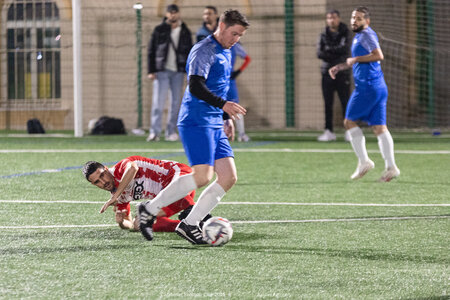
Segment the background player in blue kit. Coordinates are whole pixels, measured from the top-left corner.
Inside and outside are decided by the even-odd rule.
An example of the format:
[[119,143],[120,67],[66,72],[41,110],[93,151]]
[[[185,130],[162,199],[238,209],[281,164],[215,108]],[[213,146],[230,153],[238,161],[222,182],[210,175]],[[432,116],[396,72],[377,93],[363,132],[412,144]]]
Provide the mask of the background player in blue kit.
[[[250,56],[247,53],[241,43],[237,43],[231,48],[232,60],[231,62],[233,67],[234,67],[236,61],[236,57],[240,57],[243,61],[242,65],[237,69],[232,71],[230,79],[230,86],[229,90],[227,94],[227,100],[239,103],[239,95],[237,86],[236,81],[236,77],[247,67],[251,60]],[[236,127],[238,134],[238,142],[247,142],[251,139],[246,135],[245,131],[244,116],[240,114],[239,118],[235,118]]]
[[194,45],[189,55],[186,68],[189,82],[183,97],[178,120],[178,128],[185,152],[193,170],[191,174],[180,176],[174,180],[152,200],[140,205],[138,212],[141,232],[147,240],[153,240],[153,233],[152,226],[160,209],[187,195],[190,191],[207,185],[216,173],[216,180],[205,188],[189,215],[177,226],[176,233],[193,244],[205,244],[201,237],[201,229],[198,225],[201,220],[214,209],[224,195],[237,182],[237,173],[234,161],[234,155],[223,127],[223,118],[224,112],[233,119],[240,114],[245,115],[246,111],[243,107],[236,103],[226,100],[232,68],[230,48],[234,46],[245,33],[249,25],[246,17],[236,10],[227,10],[220,16],[218,29],[211,35]]
[[394,145],[392,137],[386,125],[386,106],[388,94],[387,88],[381,68],[380,61],[384,59],[378,40],[376,33],[369,27],[370,23],[370,14],[366,7],[361,6],[357,8],[352,12],[351,23],[352,29],[356,34],[354,38],[351,50],[353,56],[347,59],[346,63],[339,64],[329,69],[330,76],[334,79],[338,72],[353,67],[353,72],[355,87],[347,106],[344,125],[351,137],[351,143],[354,151],[358,159],[358,165],[356,170],[351,176],[352,179],[357,179],[363,177],[370,169],[374,168],[374,162],[368,158],[365,142],[365,138],[361,129],[355,121],[363,121],[368,123],[377,137],[379,146],[382,156],[385,161],[385,169],[379,181],[387,182],[400,175],[400,171],[396,165],[394,155]]

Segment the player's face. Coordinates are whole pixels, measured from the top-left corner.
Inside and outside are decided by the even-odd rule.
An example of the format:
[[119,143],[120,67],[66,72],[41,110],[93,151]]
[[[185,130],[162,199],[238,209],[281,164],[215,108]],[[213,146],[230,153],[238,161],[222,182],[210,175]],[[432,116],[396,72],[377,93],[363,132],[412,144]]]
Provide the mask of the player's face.
[[114,177],[107,169],[99,168],[89,176],[88,180],[94,185],[100,188],[111,192],[114,188]]
[[364,13],[356,11],[353,11],[352,14],[350,22],[351,23],[352,31],[355,32],[359,32],[368,27],[369,21],[364,17]]
[[217,15],[214,11],[215,10],[209,9],[205,9],[203,13],[203,21],[207,24],[212,24],[216,22],[218,16]]
[[326,15],[326,20],[327,26],[334,30],[338,29],[340,22],[340,17],[335,13],[330,13]]
[[245,34],[246,30],[245,26],[239,25],[235,25],[227,27],[226,27],[225,23],[221,23],[219,24],[220,30],[218,37],[217,35],[216,37],[219,42],[225,49],[229,49],[240,40],[241,37]]

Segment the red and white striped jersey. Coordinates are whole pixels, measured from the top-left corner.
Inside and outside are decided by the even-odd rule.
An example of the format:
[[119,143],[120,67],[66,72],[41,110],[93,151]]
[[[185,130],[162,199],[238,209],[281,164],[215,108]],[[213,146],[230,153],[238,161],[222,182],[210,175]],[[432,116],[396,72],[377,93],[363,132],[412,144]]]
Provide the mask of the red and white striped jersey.
[[148,199],[152,199],[163,189],[177,176],[190,173],[192,172],[191,168],[184,164],[172,161],[160,160],[148,158],[140,156],[131,156],[120,161],[109,170],[115,178],[115,187],[117,188],[124,174],[128,164],[133,161],[136,163],[139,169],[135,177],[125,189],[121,196],[117,199],[119,203],[127,203],[133,200]]

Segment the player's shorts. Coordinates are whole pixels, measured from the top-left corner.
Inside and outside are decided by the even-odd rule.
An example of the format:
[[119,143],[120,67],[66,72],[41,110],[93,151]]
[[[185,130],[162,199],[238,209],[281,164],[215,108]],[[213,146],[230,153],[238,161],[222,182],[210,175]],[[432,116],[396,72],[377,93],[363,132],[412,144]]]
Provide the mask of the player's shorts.
[[[167,217],[171,217],[172,215],[176,214],[185,209],[195,204],[194,200],[195,194],[195,190],[190,193],[190,194],[179,200],[167,206],[162,208],[162,209],[165,213]],[[126,210],[127,212],[127,216],[131,215],[130,214],[130,202],[126,203],[121,203],[117,204],[117,209],[118,211],[122,211]]]
[[238,90],[236,82],[236,80],[230,80],[229,90],[227,94],[227,100],[232,102],[239,103],[239,99]]
[[233,151],[222,127],[218,128],[198,127],[192,127],[178,126],[180,136],[186,155],[191,166],[202,164],[206,164],[214,167],[215,160],[227,157],[234,157]]
[[386,125],[386,107],[388,95],[387,87],[383,78],[372,84],[355,84],[355,88],[348,102],[346,110],[345,118],[352,121],[362,121],[367,122],[369,126],[380,125]]

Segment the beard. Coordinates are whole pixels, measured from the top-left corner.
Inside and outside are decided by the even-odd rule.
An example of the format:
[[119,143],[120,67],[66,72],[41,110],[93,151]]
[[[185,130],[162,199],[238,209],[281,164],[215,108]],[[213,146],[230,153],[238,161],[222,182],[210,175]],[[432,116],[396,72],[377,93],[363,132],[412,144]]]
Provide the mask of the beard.
[[354,28],[352,26],[352,31],[356,33],[357,33],[363,30],[364,28],[363,24],[362,26],[361,26]]

